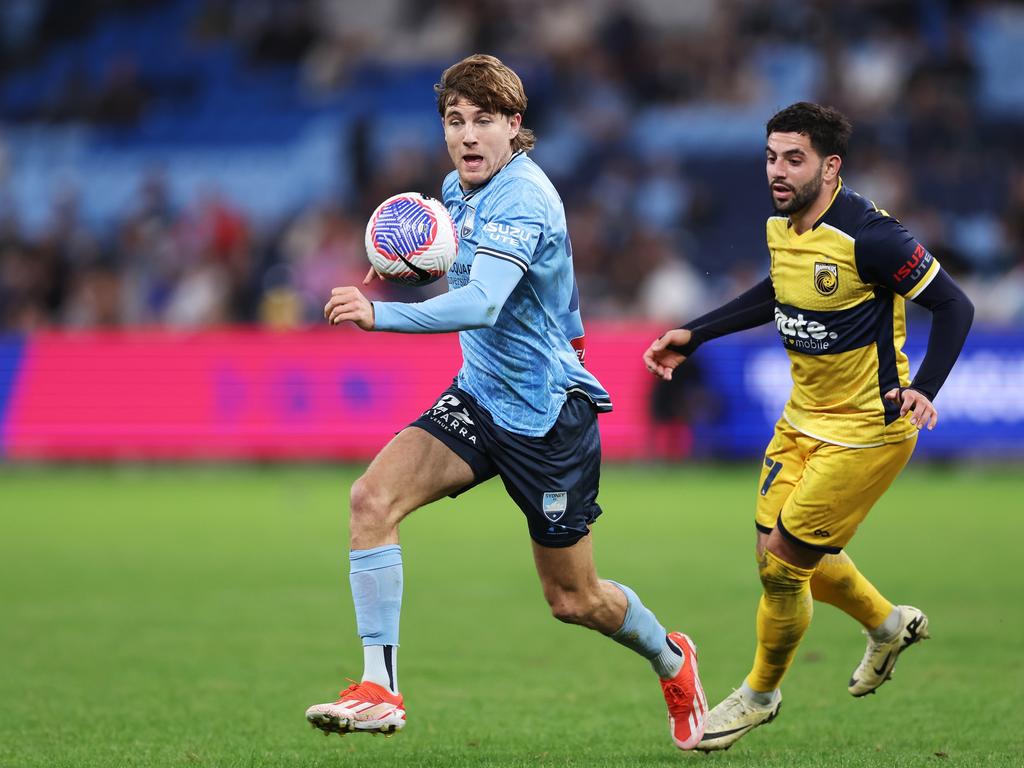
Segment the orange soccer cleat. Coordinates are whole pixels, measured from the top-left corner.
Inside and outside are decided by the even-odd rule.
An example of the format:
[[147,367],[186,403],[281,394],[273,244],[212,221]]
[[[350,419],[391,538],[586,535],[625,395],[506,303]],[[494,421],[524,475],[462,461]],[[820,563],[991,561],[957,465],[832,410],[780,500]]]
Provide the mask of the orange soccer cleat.
[[372,682],[365,681],[361,683],[354,683],[340,693],[337,701],[311,706],[306,712],[306,718],[312,726],[321,730],[326,734],[335,733],[342,735],[353,732],[364,732],[391,734],[403,728],[406,720],[402,696]]
[[667,680],[660,680],[667,706],[670,731],[673,741],[680,750],[691,750],[699,743],[704,732],[708,708],[706,698],[699,678],[697,660],[696,647],[687,635],[674,631],[667,636],[683,652],[683,664],[674,678]]

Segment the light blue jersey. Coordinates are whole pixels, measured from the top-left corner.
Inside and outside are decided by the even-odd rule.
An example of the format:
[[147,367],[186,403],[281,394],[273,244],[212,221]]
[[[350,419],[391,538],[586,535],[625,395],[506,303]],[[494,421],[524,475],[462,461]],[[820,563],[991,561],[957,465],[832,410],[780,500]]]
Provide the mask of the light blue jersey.
[[594,376],[582,366],[574,344],[582,350],[584,332],[564,210],[557,192],[542,170],[525,153],[518,153],[483,186],[463,193],[456,171],[449,174],[442,187],[443,200],[453,218],[459,235],[458,256],[448,274],[449,292],[420,303],[374,302],[376,329],[410,332],[438,332],[458,330],[464,360],[457,379],[458,386],[473,396],[499,426],[516,433],[531,436],[545,435],[555,422],[569,392],[587,396],[599,411],[611,410],[611,398]]

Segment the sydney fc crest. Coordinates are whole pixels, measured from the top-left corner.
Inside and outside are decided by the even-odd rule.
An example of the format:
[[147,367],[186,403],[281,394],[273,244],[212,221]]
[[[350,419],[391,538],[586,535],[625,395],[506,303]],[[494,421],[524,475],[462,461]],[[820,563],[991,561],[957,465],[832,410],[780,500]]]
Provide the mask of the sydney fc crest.
[[567,492],[562,491],[558,492],[544,492],[543,497],[542,506],[544,514],[550,522],[557,522],[565,513],[567,509]]
[[814,266],[814,284],[818,293],[826,296],[834,294],[838,287],[838,265],[833,263],[816,262]]
[[467,206],[467,208],[460,232],[460,238],[468,238],[473,232],[475,221],[475,209]]

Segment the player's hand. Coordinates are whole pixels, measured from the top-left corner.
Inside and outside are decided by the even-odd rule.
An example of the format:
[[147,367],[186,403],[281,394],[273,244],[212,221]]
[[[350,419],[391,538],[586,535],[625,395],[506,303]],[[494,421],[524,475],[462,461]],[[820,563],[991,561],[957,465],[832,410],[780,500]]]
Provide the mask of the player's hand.
[[930,430],[934,429],[937,422],[938,416],[936,409],[928,398],[917,390],[906,388],[893,388],[884,395],[886,400],[900,404],[900,418],[913,411],[909,422],[919,430],[926,426]]
[[384,277],[376,272],[375,268],[371,266],[362,283],[364,286],[370,284],[375,276],[379,279],[383,281]]
[[351,321],[360,328],[368,331],[374,329],[374,312],[372,303],[367,299],[358,288],[350,286],[333,288],[331,297],[324,308],[324,315],[331,325],[336,325],[347,321]]
[[671,380],[673,372],[687,357],[669,349],[669,345],[685,345],[690,341],[691,333],[688,329],[675,329],[665,333],[651,344],[643,356],[644,362],[647,369],[651,374],[667,381]]

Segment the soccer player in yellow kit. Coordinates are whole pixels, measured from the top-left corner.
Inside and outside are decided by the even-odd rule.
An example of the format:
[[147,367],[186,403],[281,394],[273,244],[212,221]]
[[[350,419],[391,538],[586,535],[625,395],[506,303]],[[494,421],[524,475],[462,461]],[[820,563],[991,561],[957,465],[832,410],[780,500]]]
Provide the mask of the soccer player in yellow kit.
[[[767,122],[766,171],[776,213],[767,222],[770,276],[735,300],[655,340],[643,356],[649,372],[665,380],[704,341],[773,321],[790,358],[793,389],[763,460],[756,511],[758,568],[763,590],[757,612],[757,645],[753,666],[740,688],[710,711],[699,750],[726,749],[750,730],[775,718],[781,703],[780,685],[811,619],[814,599],[831,603],[862,623],[868,636],[866,653],[850,679],[848,691],[856,697],[873,692],[889,678],[900,652],[928,636],[928,617],[916,607],[891,604],[859,571],[843,550],[869,511],[910,459],[920,428],[934,428],[938,416],[932,401],[958,358],[973,318],[973,305],[930,253],[895,219],[845,186],[839,176],[851,130],[850,122],[834,109],[801,101],[779,112]],[[905,339],[905,302],[908,298],[932,311],[932,320],[926,355],[912,383],[902,346]]]

